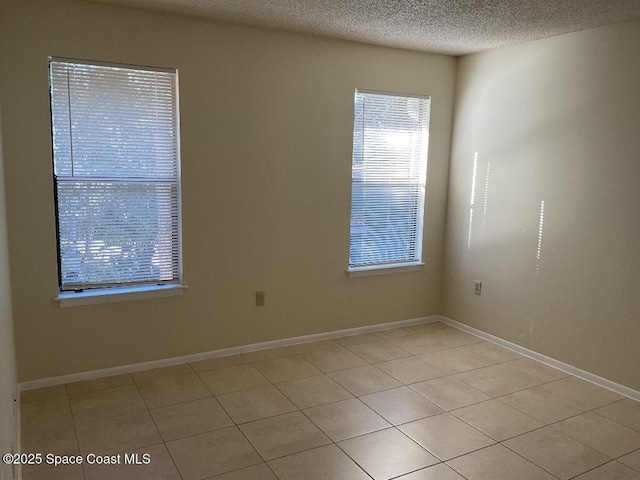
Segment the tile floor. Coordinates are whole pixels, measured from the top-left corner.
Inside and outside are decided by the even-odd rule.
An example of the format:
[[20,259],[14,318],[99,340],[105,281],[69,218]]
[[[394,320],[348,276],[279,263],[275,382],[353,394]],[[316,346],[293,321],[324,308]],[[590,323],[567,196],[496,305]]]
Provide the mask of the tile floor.
[[70,455],[88,455],[149,454],[149,465],[126,465],[121,455],[119,464],[47,465],[25,466],[24,480],[275,480],[386,480],[529,480],[562,479],[593,480],[640,480],[640,404],[494,345],[442,323],[431,323],[266,350],[23,392],[21,399],[23,451]]

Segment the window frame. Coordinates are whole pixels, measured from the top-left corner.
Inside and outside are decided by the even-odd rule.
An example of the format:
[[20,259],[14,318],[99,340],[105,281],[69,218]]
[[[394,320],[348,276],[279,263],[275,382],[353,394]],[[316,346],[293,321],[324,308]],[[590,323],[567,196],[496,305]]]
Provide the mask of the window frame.
[[[59,302],[61,307],[115,302],[182,295],[186,286],[183,281],[182,224],[182,189],[180,121],[179,73],[177,68],[156,67],[141,65],[108,62],[64,57],[49,56],[47,66],[49,95],[52,172],[56,229],[56,241],[58,288],[58,294],[53,299]],[[112,285],[88,285],[84,288],[72,289],[63,289],[63,272],[62,267],[60,221],[58,183],[56,172],[56,160],[54,146],[54,120],[52,71],[51,66],[55,62],[102,67],[166,73],[174,76],[172,101],[175,107],[175,115],[173,119],[175,130],[172,140],[175,144],[175,179],[170,183],[175,185],[176,215],[175,228],[171,230],[177,237],[176,245],[177,276],[170,281],[165,281],[138,283],[119,283]],[[123,176],[118,180],[109,180],[107,176],[97,176],[97,181],[101,179],[115,183],[126,182],[127,178]],[[89,181],[92,177],[80,175],[79,181]],[[154,177],[137,177],[152,179]]]
[[[354,108],[352,145],[350,219],[349,252],[349,264],[346,272],[350,278],[391,274],[420,271],[425,264],[423,260],[423,247],[427,176],[430,138],[431,103],[432,99],[430,95],[383,91],[356,88],[354,95]],[[358,94],[408,98],[415,98],[428,101],[426,106],[427,112],[424,124],[426,139],[421,151],[424,158],[420,175],[422,191],[416,215],[415,247],[416,251],[416,260],[404,260],[390,261],[386,263],[362,264],[351,264],[352,228],[351,222],[353,218],[354,200],[354,188],[353,173],[356,152],[355,143],[355,138],[358,115],[356,102]]]

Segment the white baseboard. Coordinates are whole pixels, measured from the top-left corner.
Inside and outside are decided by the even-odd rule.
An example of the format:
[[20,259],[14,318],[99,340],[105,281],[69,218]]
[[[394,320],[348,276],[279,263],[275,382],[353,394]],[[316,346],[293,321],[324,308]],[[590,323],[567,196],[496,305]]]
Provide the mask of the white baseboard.
[[140,363],[95,370],[23,382],[19,384],[19,390],[22,391],[80,381],[153,369],[220,357],[244,353],[271,348],[334,338],[344,336],[379,331],[394,328],[438,321],[442,317],[436,316],[422,317],[347,329],[288,338],[223,349],[176,357]]
[[395,328],[439,321],[549,366],[640,402],[640,392],[560,361],[521,346],[444,316],[436,315],[360,327],[282,339],[223,349],[141,363],[108,368],[23,382],[18,385],[21,391],[104,377],[141,371],[226,356],[250,352],[264,349],[335,338],[348,335],[352,335],[372,332]]
[[433,321],[440,321],[449,325],[493,343],[522,355],[540,362],[544,364],[584,380],[640,402],[640,391],[635,390],[560,361],[503,339],[483,331],[443,316],[435,316]]

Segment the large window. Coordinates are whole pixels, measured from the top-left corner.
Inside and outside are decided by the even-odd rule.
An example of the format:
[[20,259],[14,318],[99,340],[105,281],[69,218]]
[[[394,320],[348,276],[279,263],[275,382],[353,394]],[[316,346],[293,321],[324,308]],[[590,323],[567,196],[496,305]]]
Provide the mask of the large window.
[[177,70],[107,64],[52,58],[50,62],[50,88],[59,265],[59,284],[61,292],[118,287],[174,285],[181,283],[180,232],[180,184],[177,82]]
[[356,90],[355,97],[353,143],[349,271],[355,271],[404,266],[420,265],[422,259],[422,232],[428,144],[428,130],[430,106],[430,97],[393,94]]

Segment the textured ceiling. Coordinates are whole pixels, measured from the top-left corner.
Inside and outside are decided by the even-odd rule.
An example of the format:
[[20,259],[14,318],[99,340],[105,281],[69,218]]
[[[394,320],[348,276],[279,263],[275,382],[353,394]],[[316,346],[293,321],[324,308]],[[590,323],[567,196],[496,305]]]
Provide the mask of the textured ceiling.
[[446,54],[459,55],[640,18],[640,0],[92,0],[97,2],[152,9],[337,38],[373,44]]

